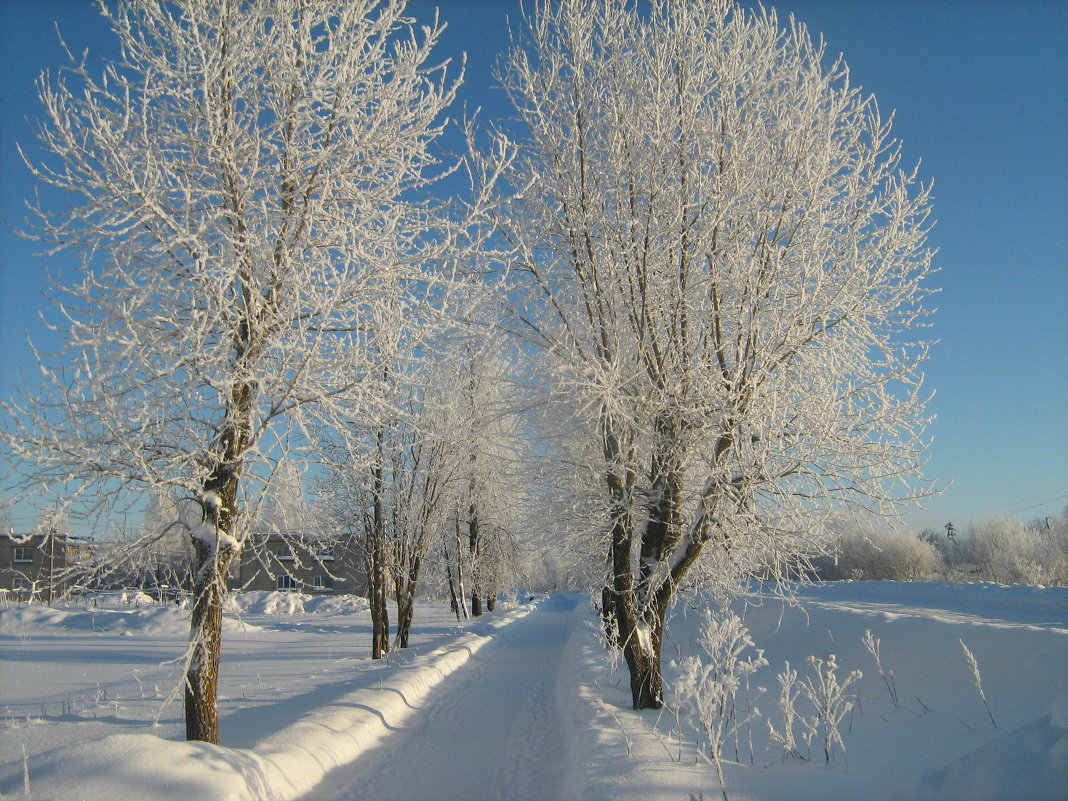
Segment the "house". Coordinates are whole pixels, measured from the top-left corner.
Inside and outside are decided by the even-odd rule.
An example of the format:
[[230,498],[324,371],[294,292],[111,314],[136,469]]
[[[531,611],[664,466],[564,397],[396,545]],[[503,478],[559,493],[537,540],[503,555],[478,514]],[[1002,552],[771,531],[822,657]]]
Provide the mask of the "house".
[[231,589],[268,591],[273,590],[290,590],[313,594],[324,593],[366,594],[367,586],[364,557],[358,543],[351,539],[328,538],[301,532],[271,532],[253,534],[245,544],[228,581]]
[[19,535],[12,532],[0,535],[0,593],[8,597],[19,600],[44,600],[50,602],[74,589],[74,570],[90,558],[92,545],[88,540],[57,532]]

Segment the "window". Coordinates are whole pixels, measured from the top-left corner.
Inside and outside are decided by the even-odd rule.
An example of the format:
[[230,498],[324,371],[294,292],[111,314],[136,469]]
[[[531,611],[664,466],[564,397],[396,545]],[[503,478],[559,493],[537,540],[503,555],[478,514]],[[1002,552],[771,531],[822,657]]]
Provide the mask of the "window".
[[292,551],[288,544],[283,544],[279,546],[278,553],[278,559],[290,561],[294,559]]
[[13,583],[13,588],[15,592],[30,592],[32,589],[32,584],[28,578],[21,576],[15,576]]
[[16,547],[14,550],[14,556],[13,561],[17,563],[27,563],[32,561],[31,552],[31,548],[27,547]]
[[332,590],[332,580],[329,576],[321,575],[316,575],[313,579],[313,585],[316,589],[323,590]]
[[277,576],[277,590],[291,590],[295,589],[295,583],[293,577],[287,574],[284,574]]
[[321,561],[332,561],[335,559],[332,548],[328,546],[322,546],[317,551],[317,558]]

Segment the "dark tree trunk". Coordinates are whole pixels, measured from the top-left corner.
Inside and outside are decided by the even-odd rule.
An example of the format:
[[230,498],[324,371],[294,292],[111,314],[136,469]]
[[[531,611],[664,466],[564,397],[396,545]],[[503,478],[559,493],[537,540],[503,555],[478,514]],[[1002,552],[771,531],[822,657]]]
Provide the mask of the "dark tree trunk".
[[394,644],[396,648],[405,648],[409,647],[409,643],[411,624],[414,614],[414,599],[409,593],[405,592],[403,597],[398,597],[397,628]]
[[492,594],[487,597],[486,602],[486,608],[488,612],[494,612],[496,603],[496,598],[495,594]]
[[599,611],[601,616],[602,627],[608,648],[619,648],[621,644],[618,635],[618,629],[615,611],[614,596],[611,584],[611,575],[601,592],[601,599]]
[[480,532],[478,512],[476,507],[473,503],[469,509],[468,519],[469,535],[469,547],[472,563],[471,580],[472,584],[471,599],[471,617],[478,617],[483,614],[482,599],[479,576],[479,558],[481,553]]
[[187,740],[203,741],[218,745],[220,740],[217,700],[218,681],[222,634],[222,612],[226,591],[225,584],[228,568],[233,555],[233,549],[220,549],[216,555],[214,546],[197,541],[195,545],[198,567],[194,589],[194,602],[191,620],[191,657],[186,673],[184,704]]
[[607,464],[606,481],[611,501],[610,579],[602,594],[602,621],[610,642],[621,648],[628,668],[633,709],[659,709],[663,707],[662,648],[664,622],[678,576],[660,578],[665,561],[671,558],[681,535],[678,520],[681,491],[677,423],[669,412],[657,420],[656,439],[650,470],[651,499],[647,505],[639,544],[637,577],[632,563],[637,526],[635,520],[633,450],[624,428],[605,413],[601,423],[605,459]]
[[389,616],[387,603],[386,572],[386,546],[383,489],[383,468],[382,464],[383,450],[383,434],[378,432],[378,462],[373,469],[373,513],[371,524],[369,551],[369,599],[372,624],[372,659],[380,659],[389,652]]
[[396,594],[397,608],[397,629],[394,642],[395,648],[407,648],[409,644],[411,626],[414,615],[414,604],[421,567],[421,560],[413,557],[414,561],[406,574],[402,575]]
[[[371,602],[371,659],[380,659],[390,653],[390,611],[386,601],[386,571],[382,564],[382,553],[372,553],[371,560],[370,581],[367,582],[368,588],[367,600]],[[372,545],[372,549],[377,549],[377,545]]]
[[369,598],[372,623],[372,659],[379,659],[389,653],[389,616],[386,598],[385,579],[385,572],[382,566],[380,558],[372,557],[372,562]]
[[618,506],[613,513],[612,536],[613,584],[610,593],[605,594],[602,601],[610,611],[614,624],[616,642],[621,646],[630,676],[633,709],[659,709],[663,706],[660,644],[662,640],[662,620],[642,621],[636,602],[635,582],[631,566],[631,550],[633,538],[633,519],[627,506]]
[[465,595],[462,552],[461,527],[459,513],[459,509],[457,511],[455,534],[455,548],[457,560],[456,565],[457,581],[457,585],[455,597],[457,602],[457,606],[464,619],[468,619],[468,614]]
[[219,462],[203,487],[203,522],[215,529],[214,539],[203,538],[203,530],[193,537],[194,563],[193,609],[190,622],[190,656],[185,675],[184,707],[187,740],[220,744],[220,736],[217,705],[218,678],[222,636],[222,614],[229,568],[238,551],[235,529],[239,483],[250,436],[250,422],[257,386],[250,382],[237,385],[228,402],[228,423],[220,432],[217,442],[221,452]]
[[443,541],[442,545],[445,561],[447,577],[450,593],[450,601],[451,609],[459,623],[461,617],[461,612],[460,607],[462,602],[459,598],[453,576],[451,562],[447,546]]
[[646,709],[661,709],[663,705],[662,694],[663,685],[660,654],[641,647],[626,645],[623,650],[628,667],[633,708],[637,710]]

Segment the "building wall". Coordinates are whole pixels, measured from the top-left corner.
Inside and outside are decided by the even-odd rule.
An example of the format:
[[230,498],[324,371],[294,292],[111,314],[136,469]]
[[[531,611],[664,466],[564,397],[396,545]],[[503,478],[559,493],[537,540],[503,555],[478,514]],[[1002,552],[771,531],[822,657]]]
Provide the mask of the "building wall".
[[63,594],[70,588],[69,570],[88,554],[88,543],[64,534],[1,534],[0,539],[0,590],[5,596],[20,600],[29,600],[31,591],[35,600],[50,600]]
[[299,533],[286,532],[281,534],[255,534],[243,549],[236,570],[231,575],[229,583],[232,589],[263,591],[290,590],[311,594],[322,593],[365,594],[367,586],[362,552],[354,544],[334,545],[328,549],[320,548],[315,537]]

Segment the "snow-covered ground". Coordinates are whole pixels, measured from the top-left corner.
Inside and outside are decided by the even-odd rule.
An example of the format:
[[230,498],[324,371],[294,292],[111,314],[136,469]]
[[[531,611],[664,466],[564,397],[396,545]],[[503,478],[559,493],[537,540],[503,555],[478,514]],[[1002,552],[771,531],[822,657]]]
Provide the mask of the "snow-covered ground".
[[[632,712],[624,671],[607,666],[588,599],[571,593],[501,606],[497,612],[459,627],[446,607],[422,605],[416,613],[412,648],[379,662],[369,660],[370,620],[364,600],[270,593],[241,595],[227,619],[221,681],[222,747],[184,742],[180,698],[166,705],[187,634],[186,612],[141,601],[141,609],[112,597],[95,608],[10,607],[0,613],[0,792],[7,798],[59,799],[263,799],[395,799],[638,800],[719,798],[720,786],[691,725],[669,712]],[[765,714],[727,745],[726,782],[730,799],[1068,799],[1068,589],[970,584],[859,582],[804,587],[794,608],[771,598],[744,606],[744,619],[769,664],[752,677],[747,699]],[[787,759],[767,735],[767,721],[779,726],[777,675],[786,660],[804,674],[807,657],[836,654],[841,674],[859,668],[865,675],[848,689],[858,700],[842,727],[845,751],[825,765],[822,751]],[[671,622],[664,661],[692,652],[701,616],[682,606]],[[862,641],[868,630],[880,640],[883,671],[893,671],[897,706]],[[976,659],[990,712],[983,704],[960,641]]]

